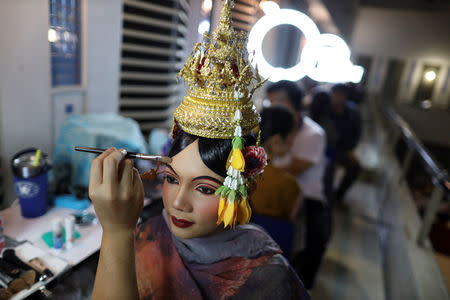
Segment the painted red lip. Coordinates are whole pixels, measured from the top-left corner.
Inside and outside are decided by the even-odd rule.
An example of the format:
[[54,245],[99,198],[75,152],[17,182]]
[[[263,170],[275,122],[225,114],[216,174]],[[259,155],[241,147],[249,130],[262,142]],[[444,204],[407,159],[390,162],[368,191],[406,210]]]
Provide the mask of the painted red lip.
[[171,218],[173,224],[178,227],[182,228],[186,228],[193,225],[195,223],[182,219],[178,219],[173,216]]

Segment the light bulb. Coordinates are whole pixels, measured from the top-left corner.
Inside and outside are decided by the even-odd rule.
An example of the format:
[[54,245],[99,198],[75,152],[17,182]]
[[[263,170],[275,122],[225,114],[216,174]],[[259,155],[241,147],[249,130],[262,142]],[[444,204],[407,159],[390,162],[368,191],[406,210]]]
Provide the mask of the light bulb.
[[212,10],[212,6],[213,4],[212,0],[203,0],[202,4],[202,8],[203,12],[207,14]]
[[52,43],[57,41],[59,40],[58,33],[53,29],[49,29],[48,32],[48,41]]
[[427,71],[424,76],[425,80],[429,82],[434,81],[436,77],[436,72],[432,70],[428,71]]
[[276,2],[272,1],[266,1],[264,0],[260,2],[260,7],[266,15],[277,11],[281,8],[279,6]]

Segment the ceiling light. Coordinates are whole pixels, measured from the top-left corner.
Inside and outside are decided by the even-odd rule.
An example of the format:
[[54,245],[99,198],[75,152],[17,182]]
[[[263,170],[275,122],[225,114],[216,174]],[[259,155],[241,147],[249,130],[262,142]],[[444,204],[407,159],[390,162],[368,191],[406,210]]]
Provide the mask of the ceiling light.
[[424,76],[425,80],[429,82],[431,82],[435,80],[436,76],[437,76],[435,71],[431,70],[430,70],[428,71],[424,74]]
[[203,0],[202,5],[202,9],[204,13],[208,14],[212,9],[213,4],[212,0]]
[[49,29],[48,32],[48,41],[52,43],[58,41],[59,39],[59,34],[55,31],[57,30],[51,29]]
[[198,27],[198,32],[201,36],[202,35],[206,32],[210,33],[209,32],[210,28],[210,22],[208,20],[205,20],[201,21]]

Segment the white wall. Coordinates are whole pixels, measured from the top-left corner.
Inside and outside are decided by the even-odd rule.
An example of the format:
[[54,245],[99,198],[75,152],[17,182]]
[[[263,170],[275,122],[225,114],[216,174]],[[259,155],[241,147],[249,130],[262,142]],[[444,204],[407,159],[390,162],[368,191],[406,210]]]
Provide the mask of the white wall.
[[48,21],[48,0],[1,0],[0,5],[0,77],[1,129],[2,147],[0,151],[6,175],[6,198],[10,201],[14,195],[9,161],[13,154],[22,149],[32,146],[38,147],[48,152],[51,144],[51,131],[50,98],[49,90],[50,84],[50,71],[49,44],[47,40]]
[[[48,153],[53,153],[53,132],[54,108],[52,103],[64,92],[59,89],[57,93],[51,89],[50,70],[50,52],[47,37],[49,18],[48,0],[0,0],[0,9],[0,139],[0,156],[3,162],[6,180],[6,198],[8,203],[15,199],[9,161],[13,154],[22,149],[32,146],[37,147]],[[122,0],[84,0],[82,34],[84,34],[83,43],[84,75],[82,87],[75,88],[84,96],[84,113],[118,112],[121,29],[121,20]]]

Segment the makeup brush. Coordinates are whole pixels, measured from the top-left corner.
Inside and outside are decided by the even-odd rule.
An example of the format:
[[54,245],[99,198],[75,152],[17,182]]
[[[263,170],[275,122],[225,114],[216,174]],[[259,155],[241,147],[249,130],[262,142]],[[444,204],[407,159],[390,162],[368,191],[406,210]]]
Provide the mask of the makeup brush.
[[[147,160],[151,160],[163,163],[163,164],[167,164],[171,163],[172,159],[170,157],[164,156],[152,155],[139,153],[131,152],[127,152],[125,158],[130,158]],[[75,151],[87,152],[92,153],[100,154],[104,152],[104,151],[108,149],[104,149],[87,147],[82,147],[79,146],[75,147]]]

